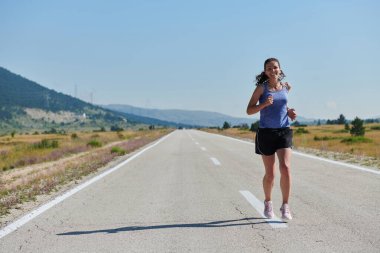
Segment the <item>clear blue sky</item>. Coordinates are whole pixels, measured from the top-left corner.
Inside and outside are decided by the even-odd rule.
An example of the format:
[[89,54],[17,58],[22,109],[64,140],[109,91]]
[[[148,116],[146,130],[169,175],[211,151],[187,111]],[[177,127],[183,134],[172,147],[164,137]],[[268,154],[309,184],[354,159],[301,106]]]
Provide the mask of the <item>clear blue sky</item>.
[[220,1],[141,0],[129,1],[86,1],[74,0],[56,1],[46,0],[26,1],[0,0],[0,66],[57,91],[74,96],[77,85],[77,97],[89,101],[92,92],[94,103],[101,104],[119,103],[151,108],[201,110],[220,112],[233,116],[245,116],[246,106],[255,87],[253,81],[256,75],[262,71],[264,59],[271,57],[278,57],[289,82],[293,85],[289,105],[295,108],[299,115],[309,118],[323,118],[336,119],[342,112],[348,119],[380,116],[379,68],[380,64],[380,0],[260,1]]

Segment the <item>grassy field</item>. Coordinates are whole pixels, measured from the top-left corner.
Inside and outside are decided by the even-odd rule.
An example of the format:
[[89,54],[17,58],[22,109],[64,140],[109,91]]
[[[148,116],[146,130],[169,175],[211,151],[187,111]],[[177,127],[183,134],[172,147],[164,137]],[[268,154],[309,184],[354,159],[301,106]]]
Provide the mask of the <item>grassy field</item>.
[[24,202],[33,200],[39,195],[49,193],[68,183],[80,179],[106,165],[117,157],[131,152],[169,133],[173,129],[157,129],[155,130],[108,132],[82,132],[72,133],[65,135],[49,134],[4,136],[0,138],[0,216],[7,214],[10,209],[18,206]]
[[[366,132],[364,137],[352,137],[349,132],[344,130],[344,125],[324,125],[318,126],[292,127],[294,134],[293,142],[294,148],[302,151],[314,153],[314,154],[331,158],[360,164],[372,167],[380,168],[380,124],[365,124]],[[226,130],[208,129],[203,129],[206,131],[231,136],[253,140],[256,134],[247,130],[231,128]]]
[[122,132],[84,132],[72,133],[63,135],[59,134],[18,135],[13,136],[6,136],[0,137],[0,170],[5,171],[25,166],[48,161],[53,161],[69,155],[75,154],[90,150],[96,147],[100,147],[116,141],[125,141],[139,136],[143,136],[148,133],[145,131],[124,131]]

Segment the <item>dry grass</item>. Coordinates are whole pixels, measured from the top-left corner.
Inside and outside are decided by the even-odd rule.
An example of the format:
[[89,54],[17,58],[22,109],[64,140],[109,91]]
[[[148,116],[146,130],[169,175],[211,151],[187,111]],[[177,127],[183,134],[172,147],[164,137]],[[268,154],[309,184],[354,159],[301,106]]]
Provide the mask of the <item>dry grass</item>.
[[[54,134],[28,135],[17,135],[13,138],[6,136],[0,137],[0,170],[4,171],[39,163],[56,160],[66,156],[79,153],[90,150],[93,146],[89,145],[89,143],[98,142],[102,146],[112,142],[131,139],[142,134],[145,131],[125,131],[121,132],[93,132],[71,133],[66,135]],[[51,143],[54,141],[58,144],[58,147],[51,147],[39,148],[37,145],[44,141]],[[71,137],[75,134],[75,138]]]
[[[293,127],[294,134],[293,143],[295,149],[313,153],[317,155],[323,156],[338,160],[342,160],[367,166],[380,168],[380,124],[367,124],[365,136],[368,142],[361,142],[360,140],[356,142],[344,142],[343,140],[351,137],[350,133],[345,131],[343,125],[331,125],[311,126],[303,127],[303,130]],[[254,140],[255,134],[247,130],[233,128],[225,130],[209,129],[203,129],[206,131],[245,139]]]
[[[60,143],[63,143],[57,149],[49,150],[44,150],[44,152],[28,153],[29,156],[34,155],[40,155],[44,157],[40,161],[45,161],[47,157],[51,158],[51,152],[59,150],[62,154],[55,160],[48,162],[10,169],[5,171],[0,171],[0,216],[5,214],[12,208],[25,201],[29,201],[34,200],[36,196],[49,193],[58,189],[58,187],[72,181],[77,180],[95,171],[104,166],[118,156],[129,153],[167,134],[173,130],[170,129],[156,129],[158,130],[136,131],[127,131],[118,133],[112,132],[96,133],[96,138],[93,133],[76,133],[80,137],[72,141],[70,136],[40,136],[39,140],[36,136],[23,136],[16,139],[13,146],[7,143],[9,152],[13,150],[17,154],[7,153],[15,160],[19,159],[19,145],[27,145],[48,137],[55,138],[60,137]],[[91,148],[86,146],[86,142],[95,138],[106,145],[98,148]],[[122,152],[113,152],[114,149],[124,151]],[[78,145],[80,147],[87,147],[84,149],[77,149]],[[3,155],[2,162],[7,159]],[[77,152],[73,153],[74,148]],[[72,150],[69,152],[65,151]]]
[[294,134],[294,145],[297,149],[299,147],[306,148],[310,148],[325,151],[329,151],[341,153],[347,153],[360,156],[366,156],[375,158],[380,159],[380,130],[371,130],[371,127],[378,126],[375,124],[367,124],[366,127],[366,132],[365,137],[371,142],[357,142],[349,143],[343,142],[343,140],[351,137],[350,133],[343,131],[345,126],[337,125],[333,125],[313,126],[305,127],[310,132],[307,134]]

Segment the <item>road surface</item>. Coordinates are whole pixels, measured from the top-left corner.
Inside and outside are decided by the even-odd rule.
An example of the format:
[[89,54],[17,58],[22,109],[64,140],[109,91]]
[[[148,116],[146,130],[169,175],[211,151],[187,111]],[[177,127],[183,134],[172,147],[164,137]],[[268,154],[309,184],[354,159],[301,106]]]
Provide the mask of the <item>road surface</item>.
[[[253,144],[195,130],[177,130],[147,149],[143,150],[130,160],[107,175],[102,176],[56,203],[46,207],[35,218],[25,221],[14,231],[4,227],[0,233],[0,252],[187,252],[380,252],[380,173],[373,173],[294,154],[292,159],[293,190],[290,204],[294,219],[286,223],[280,220],[268,220],[263,218],[261,208],[263,196],[262,187],[263,166],[260,156],[255,155]],[[279,187],[279,173],[277,173],[273,197],[276,216],[280,216],[281,194]]]

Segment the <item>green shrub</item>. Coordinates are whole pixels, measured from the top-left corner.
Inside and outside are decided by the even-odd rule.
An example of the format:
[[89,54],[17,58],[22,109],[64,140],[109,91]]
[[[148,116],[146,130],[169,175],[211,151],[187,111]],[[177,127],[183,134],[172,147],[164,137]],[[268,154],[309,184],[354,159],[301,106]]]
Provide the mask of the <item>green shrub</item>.
[[363,137],[364,136],[355,136],[351,137],[345,138],[340,142],[349,144],[358,143],[371,143],[372,141],[371,139]]
[[2,169],[2,171],[5,171],[10,170],[14,168],[13,166],[4,166]]
[[54,148],[58,148],[59,146],[58,140],[54,140],[42,139],[41,141],[32,145],[32,148],[37,149],[43,149]]
[[350,130],[351,135],[354,136],[364,136],[365,134],[365,127],[363,125],[364,123],[365,122],[357,117],[350,123],[352,124],[352,128]]
[[306,129],[302,127],[298,128],[297,129],[295,132],[297,134],[306,134],[310,132]]
[[232,127],[231,126],[230,123],[229,123],[225,121],[222,128],[224,129],[228,129]]
[[338,139],[342,139],[342,137],[337,137],[327,136],[317,137],[319,136],[314,136],[314,141],[325,141]]
[[116,147],[112,147],[111,152],[112,153],[117,153],[119,155],[124,155],[126,154],[126,150],[122,149],[121,147],[115,146]]
[[341,129],[339,130],[335,130],[331,132],[334,134],[349,133],[350,131],[351,130]]
[[292,126],[297,127],[307,127],[307,125],[306,124],[302,124],[296,120],[296,121],[291,124]]
[[374,130],[380,130],[380,126],[373,126],[369,129]]
[[102,145],[102,143],[100,141],[96,140],[90,140],[87,144],[87,146],[94,147],[101,147]]
[[251,124],[250,131],[253,132],[257,132],[257,131],[259,127],[259,121],[255,121],[257,122]]

